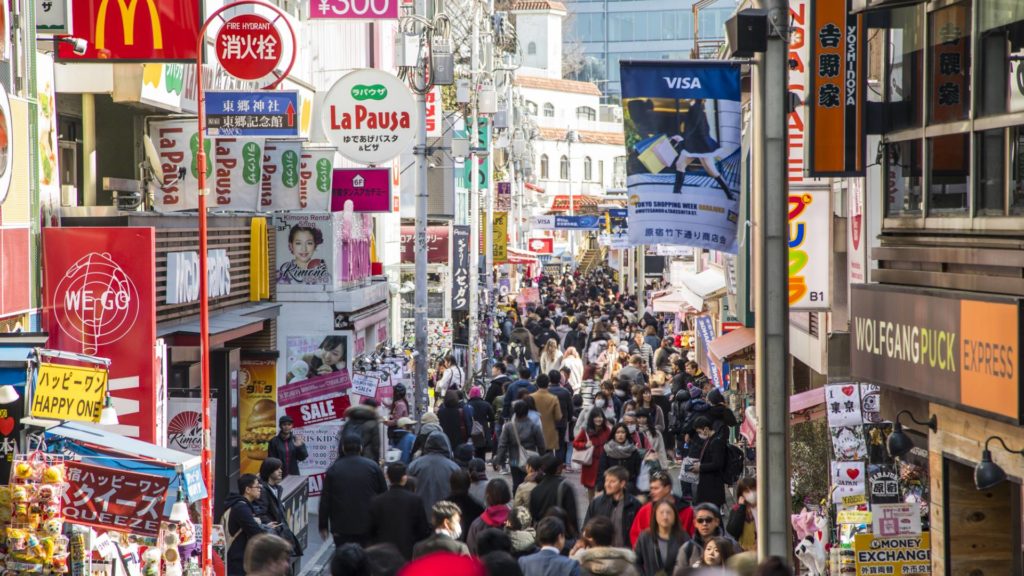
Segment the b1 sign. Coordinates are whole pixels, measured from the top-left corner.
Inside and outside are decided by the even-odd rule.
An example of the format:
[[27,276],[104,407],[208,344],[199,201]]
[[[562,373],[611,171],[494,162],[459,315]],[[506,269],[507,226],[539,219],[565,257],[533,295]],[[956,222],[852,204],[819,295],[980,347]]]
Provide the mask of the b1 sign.
[[375,165],[387,162],[398,156],[410,146],[417,132],[418,119],[412,112],[415,108],[415,101],[408,87],[394,75],[376,69],[361,69],[352,72],[338,80],[330,89],[324,99],[322,120],[325,135],[343,156],[357,163]]
[[330,208],[333,213],[343,211],[345,202],[351,199],[354,212],[389,212],[391,205],[391,168],[358,168],[356,169],[337,169],[333,171],[331,202]]
[[310,0],[310,19],[398,19],[399,0]]

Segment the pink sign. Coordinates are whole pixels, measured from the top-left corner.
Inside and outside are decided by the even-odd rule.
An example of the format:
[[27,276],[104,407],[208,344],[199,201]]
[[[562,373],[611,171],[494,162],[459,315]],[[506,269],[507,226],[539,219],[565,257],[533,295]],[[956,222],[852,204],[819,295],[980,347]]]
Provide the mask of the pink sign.
[[353,20],[362,19],[366,20],[373,19],[398,19],[398,10],[401,0],[310,0],[310,19],[348,19]]
[[331,202],[331,211],[336,212],[343,211],[345,202],[351,199],[354,212],[390,212],[391,204],[391,168],[359,168],[357,169],[337,169],[333,171]]

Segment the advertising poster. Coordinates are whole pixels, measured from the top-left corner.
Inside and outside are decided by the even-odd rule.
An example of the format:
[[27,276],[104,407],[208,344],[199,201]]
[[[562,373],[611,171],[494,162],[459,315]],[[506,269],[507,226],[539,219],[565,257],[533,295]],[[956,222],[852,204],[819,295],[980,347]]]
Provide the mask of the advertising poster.
[[97,356],[110,359],[108,387],[121,424],[105,428],[111,431],[151,443],[158,443],[156,436],[156,368],[154,360],[156,341],[156,307],[155,230],[149,227],[66,227],[43,229],[44,287],[44,324],[49,334],[48,348]]
[[195,0],[135,0],[131,2],[103,0],[76,0],[70,2],[71,16],[71,28],[76,36],[85,40],[87,47],[83,54],[76,54],[69,43],[58,43],[58,55],[61,60],[99,60],[170,61],[183,60],[194,62],[197,55],[197,42],[202,21],[202,2]]
[[832,214],[830,202],[831,190],[826,189],[794,191],[789,195],[789,302],[791,310],[826,310],[830,307],[831,293],[831,228]]
[[213,194],[208,199],[208,205],[212,211],[255,211],[259,203],[262,178],[264,140],[260,138],[245,139],[241,138],[215,138],[213,145]]
[[240,367],[239,384],[239,428],[241,436],[242,448],[240,454],[240,473],[257,473],[267,455],[269,441],[277,434],[277,361],[268,359],[242,359]]
[[[202,441],[201,404],[200,398],[178,398],[170,397],[168,401],[167,447],[178,451],[201,456]],[[217,438],[217,418],[212,418],[211,423],[211,438]],[[216,414],[218,400],[214,398],[210,400],[210,412]],[[216,457],[217,442],[213,442],[211,448],[214,460]]]
[[336,151],[334,148],[316,148],[303,146],[301,153],[299,191],[299,209],[315,212],[321,212],[329,209],[334,155]]
[[848,184],[847,196],[848,201],[847,245],[848,277],[848,284],[861,284],[867,282],[868,267],[865,205],[865,181],[861,178],[851,178],[847,180]]
[[845,497],[865,494],[865,484],[866,476],[864,463],[860,461],[832,461],[831,466],[831,472],[833,491],[833,502],[838,503]]
[[855,554],[856,576],[870,576],[876,574],[882,574],[899,576],[914,575],[928,576],[932,574],[930,538],[930,532],[923,532],[918,535],[909,536],[886,537],[870,534],[855,534],[853,546]]
[[[442,226],[428,226],[426,233],[428,260],[428,264],[447,264],[449,256],[449,228],[446,224]],[[400,239],[401,245],[401,264],[415,264],[415,243],[416,231],[414,225],[402,225]]]
[[280,408],[295,420],[294,433],[305,441],[309,454],[308,458],[299,465],[300,473],[309,478],[309,496],[315,497],[320,495],[324,473],[337,456],[338,435],[342,423],[341,418],[349,401],[347,393],[352,386],[349,374],[349,336],[332,334],[323,336],[287,336],[286,341],[286,382],[279,387],[277,397]]
[[470,308],[468,298],[469,292],[470,254],[469,246],[470,240],[470,225],[453,225],[453,232],[454,244],[452,252],[453,263],[452,270],[452,296],[451,311],[466,311]]
[[274,226],[276,246],[276,283],[279,291],[323,291],[331,287],[334,274],[334,242],[333,220],[331,214],[306,214],[304,215],[286,215],[275,217]]
[[266,142],[264,149],[259,209],[264,212],[297,210],[301,208],[299,196],[300,172],[300,162],[302,151],[302,143],[298,141],[271,140]]
[[[150,191],[154,199],[154,209],[158,212],[169,212],[198,209],[198,197],[195,191],[198,189],[198,173],[195,156],[198,149],[198,135],[196,121],[192,119],[174,119],[149,122],[149,137],[153,145],[163,175],[161,185],[150,184]],[[212,155],[211,142],[207,138],[208,166],[212,165]],[[185,168],[184,178],[179,178],[179,170]]]
[[741,107],[740,68],[734,64],[691,62],[668,63],[622,61],[621,77],[627,164],[629,238],[633,245],[678,244],[736,253],[740,187]]
[[702,341],[706,355],[707,365],[707,375],[713,385],[717,388],[722,388],[723,385],[721,372],[717,363],[710,350],[710,343],[715,340],[716,336],[713,317],[705,315],[696,318],[696,331],[698,336]]

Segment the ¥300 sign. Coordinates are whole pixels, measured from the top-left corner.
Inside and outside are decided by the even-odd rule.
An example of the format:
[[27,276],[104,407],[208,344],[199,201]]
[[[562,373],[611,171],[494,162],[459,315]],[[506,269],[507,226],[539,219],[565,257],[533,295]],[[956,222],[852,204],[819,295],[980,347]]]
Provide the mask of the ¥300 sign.
[[392,74],[373,69],[360,69],[340,78],[331,88],[324,99],[322,123],[326,136],[342,155],[357,163],[376,165],[389,161],[399,155],[411,145],[418,128],[418,119],[412,112],[415,108],[415,102],[408,87]]

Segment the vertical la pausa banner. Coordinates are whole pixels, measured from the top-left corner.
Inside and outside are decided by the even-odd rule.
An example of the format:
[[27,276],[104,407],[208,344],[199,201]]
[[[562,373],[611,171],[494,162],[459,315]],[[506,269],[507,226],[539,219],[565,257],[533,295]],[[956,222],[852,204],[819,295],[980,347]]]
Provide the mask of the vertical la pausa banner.
[[640,62],[622,61],[621,76],[627,163],[629,240],[633,245],[680,244],[733,253],[737,251],[737,228],[739,217],[741,138],[741,96],[739,67],[735,64],[692,61],[676,62]]

